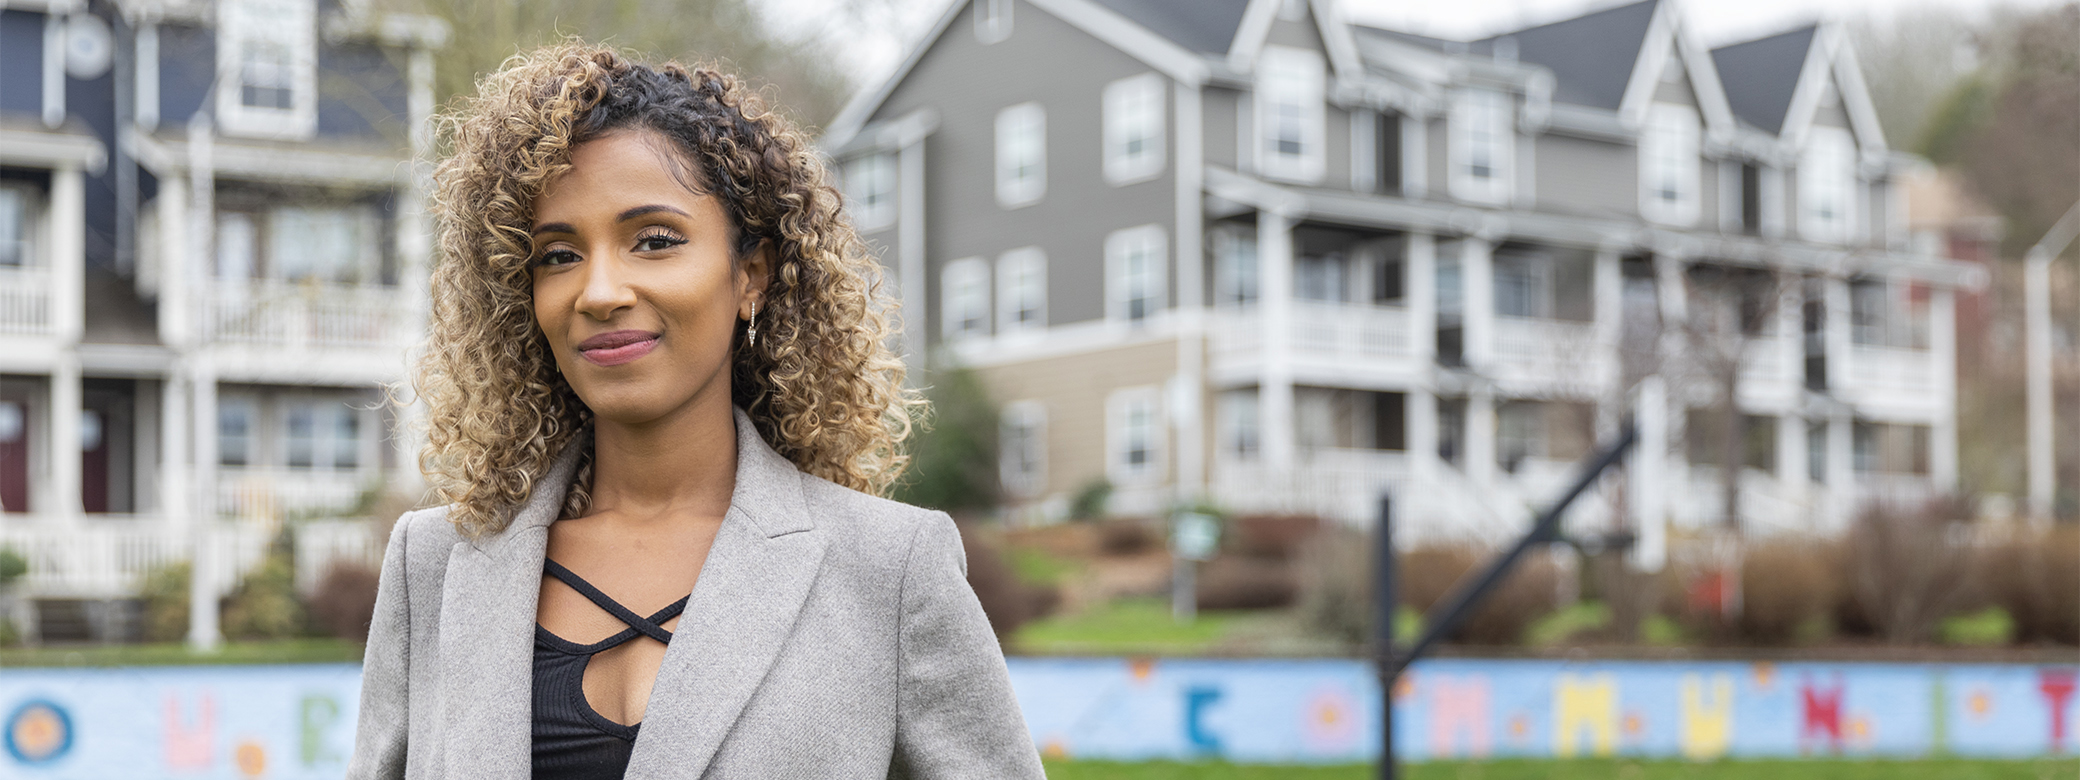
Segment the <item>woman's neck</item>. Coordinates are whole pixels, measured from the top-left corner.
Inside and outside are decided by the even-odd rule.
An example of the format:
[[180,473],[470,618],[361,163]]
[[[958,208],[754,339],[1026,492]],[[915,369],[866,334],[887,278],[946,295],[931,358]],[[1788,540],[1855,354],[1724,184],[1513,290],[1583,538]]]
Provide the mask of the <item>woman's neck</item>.
[[701,398],[659,419],[638,424],[595,420],[592,500],[589,515],[610,515],[621,522],[648,523],[690,518],[719,518],[726,513],[733,492],[738,454],[734,415],[727,394],[713,399]]

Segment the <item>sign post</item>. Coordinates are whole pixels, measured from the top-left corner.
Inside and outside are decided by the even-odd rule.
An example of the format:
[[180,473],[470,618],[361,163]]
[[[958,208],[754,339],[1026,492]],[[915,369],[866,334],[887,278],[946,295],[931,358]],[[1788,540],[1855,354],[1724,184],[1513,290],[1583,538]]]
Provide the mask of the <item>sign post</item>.
[[1218,521],[1212,516],[1195,512],[1181,512],[1174,516],[1171,539],[1174,560],[1172,590],[1174,620],[1180,623],[1190,623],[1196,618],[1196,565],[1211,558],[1218,546],[1219,534]]

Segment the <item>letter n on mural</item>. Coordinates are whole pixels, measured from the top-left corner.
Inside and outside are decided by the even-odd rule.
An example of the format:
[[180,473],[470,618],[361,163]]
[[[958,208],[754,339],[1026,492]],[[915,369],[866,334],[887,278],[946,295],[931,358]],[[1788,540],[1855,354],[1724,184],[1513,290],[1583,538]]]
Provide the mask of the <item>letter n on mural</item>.
[[1713,759],[1725,755],[1732,742],[1734,680],[1730,674],[1718,673],[1710,675],[1708,697],[1705,676],[1693,673],[1683,675],[1680,684],[1680,709],[1681,717],[1680,748],[1683,755],[1691,759]]
[[1608,756],[1615,752],[1618,733],[1618,691],[1614,677],[1606,672],[1583,677],[1572,674],[1560,674],[1556,682],[1554,708],[1554,754],[1560,758],[1577,756],[1579,749],[1577,738],[1580,732],[1587,731],[1594,756]]
[[1817,687],[1809,675],[1803,679],[1800,688],[1801,712],[1800,742],[1801,750],[1810,752],[1818,743],[1831,752],[1840,752],[1843,743],[1842,708],[1845,686],[1841,674],[1837,672],[1831,688]]
[[[1460,756],[1485,757],[1492,748],[1490,728],[1491,702],[1489,682],[1484,675],[1469,675],[1459,678],[1443,675],[1433,675],[1428,682],[1431,706],[1431,752],[1434,757],[1445,758]],[[1467,750],[1462,754],[1456,750],[1458,738],[1464,734]]]

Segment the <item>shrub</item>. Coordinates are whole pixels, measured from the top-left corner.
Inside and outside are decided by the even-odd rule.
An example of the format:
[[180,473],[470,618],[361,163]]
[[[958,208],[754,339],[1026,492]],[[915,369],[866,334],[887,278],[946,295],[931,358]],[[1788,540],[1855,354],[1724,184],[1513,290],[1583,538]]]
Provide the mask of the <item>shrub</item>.
[[222,631],[228,639],[275,639],[291,637],[304,633],[306,616],[294,593],[294,571],[292,557],[285,551],[278,548],[269,553],[260,564],[247,574],[226,601],[222,614]]
[[328,635],[357,642],[366,642],[376,602],[379,575],[377,571],[363,564],[340,562],[332,565],[319,582],[309,602],[309,613],[314,624]]
[[139,593],[143,614],[143,632],[147,642],[168,642],[182,640],[188,634],[189,620],[191,567],[187,561],[155,567],[145,573]]
[[1266,609],[1290,606],[1297,596],[1298,586],[1288,564],[1280,561],[1244,556],[1222,555],[1207,562],[1197,571],[1196,596],[1199,607],[1205,609]]
[[1816,621],[1827,621],[1840,593],[1836,575],[1835,545],[1800,537],[1780,537],[1749,545],[1743,556],[1741,573],[1742,607],[1738,623],[1744,639],[1765,644],[1788,644],[1797,639]]
[[27,573],[28,569],[28,563],[26,559],[12,548],[0,547],[0,587],[4,587]]
[[1846,574],[1845,625],[1865,621],[1875,633],[1896,644],[1928,640],[1941,619],[1955,612],[1968,595],[1961,587],[1966,581],[1967,548],[1951,541],[1949,531],[1962,515],[1950,501],[1938,500],[1914,508],[1878,503],[1865,508],[1852,524],[1842,558],[1842,571]]
[[930,419],[923,420],[908,448],[912,459],[908,473],[894,488],[893,497],[903,502],[954,513],[992,508],[999,497],[997,466],[997,437],[999,417],[980,378],[971,370],[954,367],[933,369],[927,379],[931,384],[925,393],[931,405]]
[[1142,554],[1160,546],[1161,537],[1146,521],[1132,518],[1115,518],[1102,523],[1099,528],[1099,550],[1104,555],[1125,556]]
[[1249,515],[1236,518],[1228,524],[1231,540],[1230,549],[1247,556],[1279,560],[1290,560],[1296,557],[1305,541],[1321,531],[1323,524],[1319,518],[1309,515]]
[[[1329,528],[1302,549],[1301,609],[1303,621],[1315,631],[1357,643],[1369,638],[1372,612],[1372,543],[1368,533]],[[1535,553],[1526,556],[1512,573],[1488,593],[1484,603],[1467,616],[1447,639],[1468,644],[1507,645],[1520,643],[1529,625],[1556,609],[1560,569],[1549,556]],[[1475,565],[1485,566],[1493,553],[1465,545],[1439,545],[1415,548],[1398,554],[1396,584],[1401,605],[1427,615]]]
[[2047,529],[2021,529],[1982,549],[1972,562],[1971,582],[1987,604],[2004,610],[2013,620],[2014,637],[2017,642],[2080,644],[2080,527],[2065,525]]
[[1301,623],[1311,633],[1355,645],[1362,645],[1372,637],[1372,601],[1371,535],[1345,527],[1329,527],[1314,535],[1302,544],[1298,553],[1298,606]]
[[1952,616],[1941,621],[1939,632],[1941,640],[1947,644],[1979,646],[2002,646],[2012,642],[2015,634],[2015,623],[2005,610],[1998,607],[1992,607],[1972,614]]
[[1108,503],[1113,490],[1112,484],[1103,478],[1097,478],[1080,487],[1071,502],[1069,510],[1070,518],[1076,520],[1092,520],[1106,516]]

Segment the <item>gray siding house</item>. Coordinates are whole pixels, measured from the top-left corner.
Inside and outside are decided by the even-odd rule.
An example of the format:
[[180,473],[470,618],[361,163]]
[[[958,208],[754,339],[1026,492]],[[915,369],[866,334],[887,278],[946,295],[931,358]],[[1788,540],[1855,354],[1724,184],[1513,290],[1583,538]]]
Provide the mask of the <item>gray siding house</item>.
[[1623,498],[1607,491],[1580,506],[1575,521],[1599,526],[1622,507],[1650,559],[1661,554],[1668,530],[1724,522],[1722,462],[1738,459],[1739,522],[1764,530],[1836,530],[1865,502],[1940,493],[1955,483],[1953,290],[1975,281],[1970,266],[1910,249],[1896,179],[1913,161],[1886,149],[1845,35],[1826,23],[1713,50],[1700,44],[1675,3],[1646,0],[1476,41],[1449,41],[1347,23],[1329,0],[963,0],[951,6],[888,82],[858,96],[825,136],[861,231],[881,249],[901,292],[908,353],[976,368],[1003,406],[1001,477],[1020,517],[1055,518],[1094,479],[1114,484],[1114,511],[1151,514],[1200,499],[1241,511],[1308,511],[1360,522],[1390,493],[1413,536],[1494,536],[1519,527],[1527,506],[1547,500],[1593,443],[1635,414],[1646,436]]
[[412,157],[425,149],[432,98],[432,49],[446,40],[445,24],[426,17],[378,14],[339,0],[13,0],[0,5],[0,342],[0,543],[30,562],[16,619],[30,638],[132,637],[122,604],[154,566],[194,558],[206,592],[227,593],[287,520],[297,520],[305,587],[335,554],[362,558],[374,543],[363,525],[325,521],[347,514],[375,490],[417,479],[397,416],[380,404],[382,386],[403,378],[405,351],[422,333],[429,248]]

